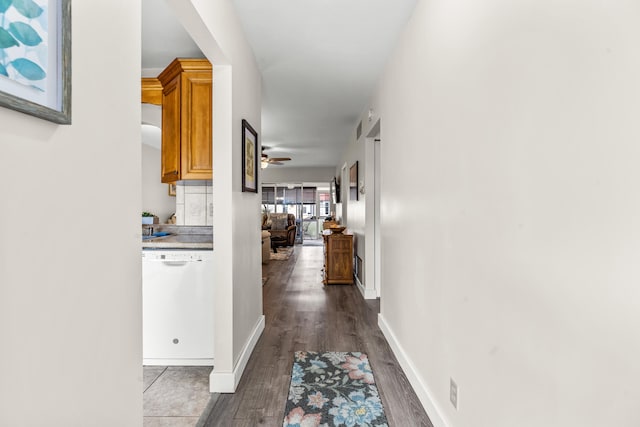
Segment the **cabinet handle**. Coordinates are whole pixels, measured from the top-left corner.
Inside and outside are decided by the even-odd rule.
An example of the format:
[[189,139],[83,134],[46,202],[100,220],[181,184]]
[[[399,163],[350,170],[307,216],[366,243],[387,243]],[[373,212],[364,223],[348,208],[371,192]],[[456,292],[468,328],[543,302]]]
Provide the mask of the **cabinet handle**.
[[174,175],[178,175],[178,171],[176,170],[174,171],[173,172]]

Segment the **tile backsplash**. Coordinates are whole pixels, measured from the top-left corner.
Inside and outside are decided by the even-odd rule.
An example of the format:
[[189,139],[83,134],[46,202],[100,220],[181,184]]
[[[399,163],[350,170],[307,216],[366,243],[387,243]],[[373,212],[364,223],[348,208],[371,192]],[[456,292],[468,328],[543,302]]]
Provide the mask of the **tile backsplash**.
[[213,225],[212,181],[185,181],[177,183],[176,188],[176,225]]

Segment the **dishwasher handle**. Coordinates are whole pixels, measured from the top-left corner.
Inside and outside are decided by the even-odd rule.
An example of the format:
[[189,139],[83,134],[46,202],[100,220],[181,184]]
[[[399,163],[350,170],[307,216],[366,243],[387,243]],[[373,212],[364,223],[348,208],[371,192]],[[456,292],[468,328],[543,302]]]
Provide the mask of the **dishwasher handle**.
[[157,259],[144,259],[144,262],[148,263],[151,262],[157,263],[161,263],[168,266],[184,266],[190,263],[201,262],[202,262],[202,259],[181,260],[177,260],[165,259],[155,258]]
[[175,267],[183,266],[187,265],[190,261],[185,261],[187,260],[181,261],[176,261],[166,260],[162,260],[162,262],[163,264],[168,266]]

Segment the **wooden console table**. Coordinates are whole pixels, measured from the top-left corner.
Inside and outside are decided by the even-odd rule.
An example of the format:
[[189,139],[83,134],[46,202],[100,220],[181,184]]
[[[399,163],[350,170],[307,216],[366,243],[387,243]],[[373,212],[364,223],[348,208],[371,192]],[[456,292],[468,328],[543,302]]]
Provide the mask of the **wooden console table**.
[[324,220],[326,221],[323,221],[323,230],[325,230],[331,227],[335,226],[339,226],[339,224],[335,221],[331,221],[333,220],[328,221]]
[[323,230],[324,250],[324,284],[353,284],[353,234],[347,231],[340,233],[332,233],[329,229]]

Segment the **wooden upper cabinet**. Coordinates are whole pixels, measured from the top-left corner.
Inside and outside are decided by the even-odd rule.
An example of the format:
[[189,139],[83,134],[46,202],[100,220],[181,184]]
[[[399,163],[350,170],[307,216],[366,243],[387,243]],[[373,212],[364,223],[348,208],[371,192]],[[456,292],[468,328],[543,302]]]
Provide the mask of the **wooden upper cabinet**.
[[141,103],[147,103],[162,106],[162,85],[157,78],[141,78]]
[[212,67],[207,59],[183,59],[177,58],[157,77],[162,85],[162,183],[171,183],[182,180],[199,180],[212,179]]
[[180,172],[181,168],[180,156],[181,146],[181,125],[180,90],[179,79],[173,79],[167,83],[163,89],[162,98],[163,102],[162,115],[161,177],[162,183],[171,183],[179,180],[181,176]]

